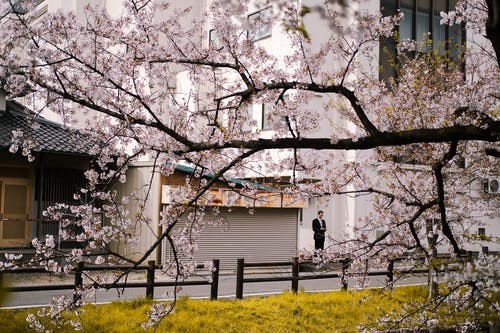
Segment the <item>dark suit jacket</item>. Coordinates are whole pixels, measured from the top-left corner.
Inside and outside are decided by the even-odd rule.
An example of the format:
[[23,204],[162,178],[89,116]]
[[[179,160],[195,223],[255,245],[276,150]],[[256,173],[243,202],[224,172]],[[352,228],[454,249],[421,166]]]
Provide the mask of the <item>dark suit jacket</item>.
[[324,219],[321,220],[321,221],[317,218],[315,218],[312,222],[312,226],[314,233],[314,239],[320,238],[324,238],[325,236],[325,231],[320,230],[321,227],[326,228],[326,223]]

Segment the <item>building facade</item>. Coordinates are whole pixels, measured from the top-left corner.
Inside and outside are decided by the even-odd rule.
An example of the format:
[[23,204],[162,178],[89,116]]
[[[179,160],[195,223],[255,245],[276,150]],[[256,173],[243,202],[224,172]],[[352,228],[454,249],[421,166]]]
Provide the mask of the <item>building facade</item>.
[[[361,219],[369,215],[372,208],[368,197],[344,196],[324,196],[317,194],[299,207],[262,207],[224,206],[222,215],[228,222],[228,227],[219,234],[215,229],[207,228],[206,239],[200,238],[199,259],[207,260],[216,255],[233,260],[235,256],[253,253],[248,259],[262,260],[272,250],[264,245],[258,245],[258,240],[271,244],[279,239],[285,242],[277,244],[276,256],[268,258],[279,259],[302,252],[311,252],[314,244],[311,223],[318,210],[324,210],[329,236],[337,242],[354,235],[356,226]],[[406,1],[384,0],[362,0],[351,3],[346,7],[340,21],[348,25],[360,11],[375,12],[381,10],[384,15],[395,14],[398,10],[405,14],[398,28],[399,39],[415,39],[419,45],[417,51],[426,52],[431,49],[439,49],[444,53],[448,52],[451,58],[458,56],[459,50],[464,42],[472,46],[481,36],[465,32],[460,25],[446,26],[439,24],[441,19],[440,12],[453,9],[456,1],[448,0]],[[147,202],[146,209],[152,224],[139,230],[140,244],[137,248],[121,248],[126,255],[136,256],[156,238],[155,234],[160,233],[160,213],[166,202],[162,202],[162,187],[170,182],[159,174],[148,159],[130,165],[127,185],[117,185],[118,190],[124,194],[141,189],[152,179],[154,185]],[[297,51],[288,38],[286,29],[280,24],[270,25],[266,20],[274,13],[280,13],[279,2],[255,3],[251,1],[248,5],[247,37],[275,57],[278,65],[287,57]],[[191,11],[179,23],[181,27],[189,27],[192,19],[206,16],[201,36],[196,36],[197,45],[200,49],[221,47],[215,19],[209,15],[210,0],[171,1],[171,6],[165,13],[159,12],[155,14],[158,18],[170,11],[191,7]],[[83,9],[86,4],[101,5],[112,17],[127,15],[119,1],[106,0],[80,1],[45,0],[39,3],[40,16],[43,20],[43,14],[61,9],[74,11],[80,19],[84,20]],[[396,40],[387,39],[382,41],[372,57],[362,58],[359,66],[376,75],[380,72],[381,79],[395,76],[390,62],[398,61],[396,53]],[[327,42],[332,29],[331,22],[319,11],[313,10],[302,18],[304,28],[310,38],[310,51],[317,51]],[[273,116],[273,107],[264,103],[251,103],[247,109],[252,121],[248,125],[248,131],[257,132],[263,138],[273,138],[277,120]],[[352,123],[341,117],[335,111],[319,115],[318,126],[313,133],[303,133],[312,137],[329,137],[333,124],[354,136],[359,129]],[[249,172],[237,176],[259,183],[264,182],[285,187],[293,176],[292,170],[284,169]],[[194,82],[184,70],[173,73],[170,85],[179,96],[190,96],[204,89],[203,82]],[[499,176],[487,174],[484,178],[471,181],[470,188],[464,189],[465,195],[496,195],[494,184]],[[341,169],[345,163],[353,163],[366,157],[366,153],[354,151],[336,152],[334,158],[328,157],[328,168],[322,171]],[[482,223],[477,229],[477,234],[495,237],[500,233],[499,216],[494,219],[484,218]],[[313,96],[305,107],[315,110],[322,110],[325,104],[337,102],[336,97],[327,95]],[[499,245],[494,241],[478,241],[467,246],[474,251],[498,251]],[[314,9],[324,5],[322,0],[298,0],[297,5]],[[289,158],[291,152],[275,151],[273,157],[277,160]],[[156,253],[156,258],[160,259],[169,256],[165,245],[163,250]],[[315,154],[321,156],[321,152],[304,150],[300,155]],[[355,82],[359,79],[354,72],[345,79]],[[371,237],[376,238],[383,230],[373,230]],[[318,174],[316,178],[309,176],[312,182],[322,178],[322,174]],[[376,166],[371,170],[365,171],[376,176]],[[344,38],[354,41],[357,37],[353,35]],[[338,66],[333,59],[327,66]],[[355,185],[349,185],[347,190],[356,190]],[[194,111],[197,106],[193,103],[188,106]],[[284,96],[293,100],[294,95]],[[431,45],[426,42],[430,35]],[[251,208],[254,214],[247,214]],[[470,213],[481,215],[480,211]],[[327,246],[333,244],[327,240]]]
[[[3,93],[0,97],[0,251],[6,251],[18,248],[29,249],[32,238],[45,239],[46,235],[53,235],[58,248],[71,247],[78,243],[74,237],[63,238],[60,234],[61,226],[59,221],[53,221],[45,217],[43,213],[48,207],[57,203],[69,204],[78,204],[74,197],[85,184],[84,171],[90,166],[92,141],[87,141],[84,136],[79,137],[75,132],[58,124],[39,117],[32,124],[28,120],[25,108],[16,102],[5,101]],[[24,146],[17,147],[12,137],[18,131],[23,131],[23,135],[31,137],[29,141],[25,141]]]

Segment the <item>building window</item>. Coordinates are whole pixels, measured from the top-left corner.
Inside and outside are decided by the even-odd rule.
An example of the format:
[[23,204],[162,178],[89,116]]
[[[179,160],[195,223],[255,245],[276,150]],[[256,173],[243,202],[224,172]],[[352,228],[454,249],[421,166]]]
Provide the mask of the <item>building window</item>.
[[456,0],[381,0],[380,3],[382,14],[386,16],[394,15],[399,11],[403,13],[404,17],[397,28],[395,37],[381,39],[379,55],[381,68],[380,79],[386,79],[390,77],[395,77],[397,64],[400,61],[396,53],[396,45],[398,41],[405,40],[416,40],[416,52],[427,52],[432,50],[453,60],[458,59],[463,44],[465,40],[465,30],[463,24],[447,25],[441,25],[441,12],[447,12],[453,10],[456,4]]
[[211,29],[210,31],[209,29],[209,47],[217,50],[221,50],[223,47],[223,46],[222,42],[215,29]]
[[[26,14],[26,10],[23,6],[24,1],[26,0],[18,0],[16,1],[12,1],[12,3],[7,6],[6,7],[3,12],[0,13],[2,17],[7,14],[10,13],[20,14],[22,15]],[[41,3],[45,1],[43,0],[36,0],[33,2],[35,6],[37,6]],[[35,15],[35,19],[37,19],[41,16]],[[45,12],[41,14],[43,15]]]
[[479,229],[478,227],[478,236],[483,237],[485,237],[486,233],[485,234],[485,229],[484,227],[480,227]]
[[[246,109],[247,114],[240,114],[241,119],[246,118],[242,125],[242,129],[244,132],[257,131],[267,131],[288,129],[289,128],[287,120],[287,116],[280,115],[277,107],[272,103],[249,103]],[[293,115],[291,121],[291,125],[295,130]],[[284,96],[286,101],[287,96]]]
[[261,129],[264,130],[271,130],[272,128],[270,122],[270,117],[269,110],[266,110],[265,104],[262,104],[262,111],[261,116],[262,114],[261,123]]
[[248,15],[248,20],[250,28],[247,33],[248,39],[253,40],[259,40],[271,36],[272,30],[272,7],[268,7],[264,9],[252,14]]
[[460,157],[456,160],[456,164],[458,168],[464,169],[466,166],[467,165],[466,160],[464,157]]
[[287,120],[287,116],[279,116],[273,113],[274,109],[271,105],[267,104],[262,104],[261,115],[261,130],[266,131],[270,130],[277,129],[276,127],[281,128],[288,128]]

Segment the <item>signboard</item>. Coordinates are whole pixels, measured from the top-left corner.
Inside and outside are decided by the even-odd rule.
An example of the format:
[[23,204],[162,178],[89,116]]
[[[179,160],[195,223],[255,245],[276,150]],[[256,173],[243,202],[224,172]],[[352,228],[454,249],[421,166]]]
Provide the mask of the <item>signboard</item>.
[[[216,189],[210,189],[205,193],[201,199],[201,203],[210,206],[243,207],[284,208],[308,208],[308,200],[304,198],[289,195],[281,192],[263,191],[256,191],[251,194],[245,194],[240,192],[236,189],[214,188]],[[167,185],[162,185],[162,204],[169,204],[173,202],[178,202],[175,198],[180,190],[179,188]]]

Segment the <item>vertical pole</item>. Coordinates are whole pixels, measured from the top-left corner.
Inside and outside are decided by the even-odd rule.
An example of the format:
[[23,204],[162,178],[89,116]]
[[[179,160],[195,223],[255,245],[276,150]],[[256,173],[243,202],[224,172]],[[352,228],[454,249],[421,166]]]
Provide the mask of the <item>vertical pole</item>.
[[147,277],[146,298],[148,298],[153,299],[154,295],[154,290],[155,270],[155,260],[148,260]]
[[237,261],[237,271],[236,290],[236,298],[238,299],[242,299],[243,297],[243,289],[244,269],[244,259],[242,258],[238,258]]
[[388,285],[391,290],[393,289],[394,281],[394,260],[390,260],[388,266]]
[[220,262],[218,259],[214,259],[213,262],[213,269],[214,269],[212,273],[211,292],[210,299],[213,300],[217,300],[218,296],[218,290],[219,274],[219,270]]
[[430,248],[431,256],[428,260],[428,277],[429,299],[435,299],[438,295],[438,279],[437,258],[438,260],[437,253],[438,255],[437,246],[437,236],[434,231],[434,228],[437,223],[435,219],[427,219],[426,222],[427,239]]
[[[43,195],[44,191],[45,183],[45,164],[44,159],[45,161],[45,154],[40,152],[39,161],[39,166],[37,170],[38,194],[37,211],[36,218],[35,233],[35,237],[39,239],[42,238],[40,234],[40,229],[43,230],[44,226],[43,225],[44,219],[42,209],[43,211],[43,202],[45,199]],[[60,246],[58,243],[58,249]]]
[[[158,262],[160,266],[161,265],[163,264],[163,260],[162,256],[163,250],[163,241],[160,241],[157,246],[156,249],[156,262]],[[163,229],[160,225],[157,230],[158,230],[158,235],[161,235],[163,231]],[[161,221],[161,217],[160,217],[158,221]]]
[[293,292],[296,293],[298,292],[299,270],[299,266],[298,257],[293,257],[292,266],[292,287],[291,287]]
[[77,303],[81,300],[81,296],[79,293],[82,288],[83,284],[83,278],[82,274],[84,266],[84,262],[78,262],[76,267],[74,285],[73,303]]
[[342,262],[342,273],[341,278],[342,286],[342,290],[346,291],[348,287],[348,280],[347,273],[347,269],[349,265],[350,261],[349,259],[344,259],[340,262]]

